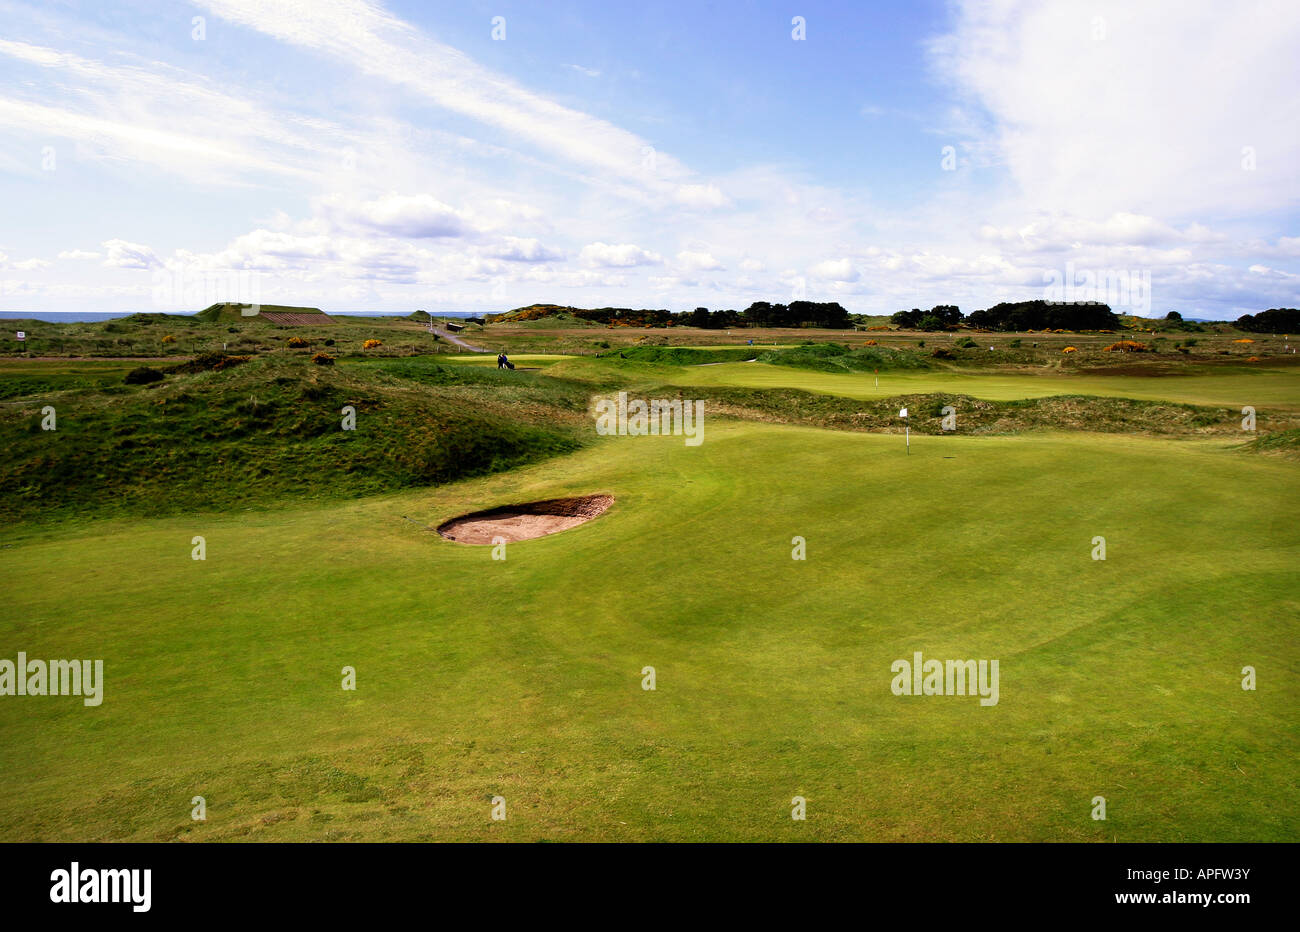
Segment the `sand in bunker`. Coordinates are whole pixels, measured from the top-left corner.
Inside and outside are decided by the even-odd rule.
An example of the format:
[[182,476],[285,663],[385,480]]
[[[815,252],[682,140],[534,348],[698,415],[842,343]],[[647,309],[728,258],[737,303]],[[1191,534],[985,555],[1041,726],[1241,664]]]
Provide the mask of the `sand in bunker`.
[[437,532],[446,539],[467,544],[493,544],[494,538],[512,542],[531,539],[566,530],[591,520],[603,513],[614,501],[614,496],[600,494],[581,497],[557,499],[501,507],[469,514],[454,518],[437,527]]

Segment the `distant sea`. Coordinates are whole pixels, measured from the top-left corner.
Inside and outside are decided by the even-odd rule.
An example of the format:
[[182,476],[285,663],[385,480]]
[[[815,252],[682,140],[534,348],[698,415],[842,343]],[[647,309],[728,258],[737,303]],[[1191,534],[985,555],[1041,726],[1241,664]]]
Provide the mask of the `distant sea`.
[[[50,322],[100,322],[130,316],[135,311],[113,312],[63,312],[31,310],[33,311],[0,311],[0,320],[13,319],[32,319]],[[413,310],[380,311],[361,310],[330,310],[326,313],[330,315],[363,316],[408,316]],[[493,312],[465,311],[434,311],[434,316],[445,317],[471,317]],[[170,312],[182,316],[192,316],[195,312]]]

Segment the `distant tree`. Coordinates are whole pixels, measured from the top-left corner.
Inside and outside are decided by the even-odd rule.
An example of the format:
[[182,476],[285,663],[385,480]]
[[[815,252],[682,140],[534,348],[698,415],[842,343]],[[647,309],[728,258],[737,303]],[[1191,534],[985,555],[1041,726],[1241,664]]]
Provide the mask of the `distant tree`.
[[787,310],[790,320],[790,326],[810,326],[831,329],[847,329],[852,325],[848,312],[837,302],[793,301]]
[[1244,315],[1234,323],[1237,328],[1244,331],[1262,333],[1279,333],[1288,334],[1300,331],[1300,309],[1292,308],[1277,308],[1266,310],[1254,315]]
[[[748,326],[763,327],[774,326],[775,308],[769,302],[759,301],[751,304],[742,314],[743,321]],[[776,305],[784,313],[784,305]]]
[[972,312],[966,319],[972,326],[993,330],[1016,331],[1048,329],[1079,330],[1120,330],[1120,320],[1106,304],[1088,302],[1074,303],[1035,300],[1031,301],[998,304],[988,309]]
[[935,317],[939,320],[947,327],[953,327],[960,323],[962,319],[962,315],[958,306],[952,305],[938,305],[931,309],[930,315]]
[[1166,314],[1165,321],[1181,322],[1183,319],[1181,314],[1176,311],[1170,311]]
[[689,321],[690,326],[702,328],[708,328],[710,324],[710,313],[708,309],[704,307],[697,307],[690,316]]

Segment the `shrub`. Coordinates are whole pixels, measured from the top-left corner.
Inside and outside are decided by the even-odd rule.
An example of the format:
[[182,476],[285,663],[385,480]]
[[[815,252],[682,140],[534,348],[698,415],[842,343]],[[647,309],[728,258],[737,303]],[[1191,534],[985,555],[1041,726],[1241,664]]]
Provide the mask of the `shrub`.
[[297,336],[289,337],[288,344],[289,348],[305,348],[309,346],[308,341],[301,337]]
[[949,360],[956,359],[956,355],[948,349],[943,347],[938,347],[933,349],[930,355],[933,358]]
[[960,348],[975,348],[977,345],[973,339],[968,336],[964,336],[956,341],[954,345]]
[[312,356],[312,362],[318,365],[333,365],[336,358],[323,352],[319,352]]
[[124,378],[124,384],[146,384],[156,382],[165,378],[164,374],[157,370],[147,367],[138,367],[128,372]]
[[377,339],[368,339],[363,342],[363,349],[366,350],[376,348],[383,345],[382,341]]
[[1008,347],[1013,348],[1018,348],[1022,345],[1022,341],[1020,338],[1016,338],[1008,341]]
[[1122,352],[1146,352],[1151,349],[1148,345],[1137,341],[1129,340],[1121,340],[1104,348],[1104,351],[1113,352],[1117,351]]
[[1073,353],[1077,351],[1076,347],[1072,346],[1067,346],[1061,351],[1066,354]]
[[870,346],[874,346],[878,345],[878,341],[874,340],[867,340],[864,345]]
[[324,346],[331,347],[335,345],[335,340],[331,338],[324,341]]
[[161,342],[165,344],[175,343],[175,337],[169,334],[164,336]]

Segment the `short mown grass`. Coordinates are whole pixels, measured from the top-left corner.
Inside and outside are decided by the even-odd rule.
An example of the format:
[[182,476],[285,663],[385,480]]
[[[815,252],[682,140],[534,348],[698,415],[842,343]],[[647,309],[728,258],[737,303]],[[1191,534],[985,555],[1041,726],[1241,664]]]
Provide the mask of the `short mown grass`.
[[[1173,441],[1097,434],[914,438],[910,457],[896,437],[750,423],[709,423],[699,448],[673,437],[609,438],[574,454],[456,484],[353,501],[299,504],[272,511],[197,510],[168,517],[0,529],[0,576],[9,581],[0,628],[7,656],[103,658],[104,704],[86,709],[76,697],[0,698],[0,838],[7,840],[1287,841],[1296,839],[1300,608],[1293,589],[1300,530],[1282,506],[1292,498],[1295,466],[1279,459],[1232,456],[1220,441]],[[618,499],[607,514],[575,530],[493,551],[450,543],[419,527],[480,507],[600,490]],[[1000,703],[982,708],[974,697],[900,697],[890,693],[891,663],[919,651],[929,658],[999,658]],[[808,821],[790,820],[793,796],[807,797]],[[506,797],[508,820],[490,820],[491,797]],[[207,821],[190,820],[193,795],[207,798]],[[193,535],[206,537],[207,560],[191,560]],[[1240,688],[1245,665],[1258,670],[1258,690]],[[1091,819],[1094,796],[1107,798],[1107,821]],[[357,691],[341,690],[343,666],[356,669]],[[1107,560],[1090,558],[1096,535],[1107,538]],[[642,690],[645,666],[656,668],[656,690]],[[806,560],[792,560],[794,537],[805,540]]]

